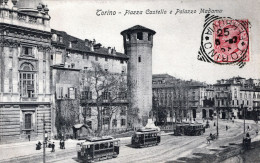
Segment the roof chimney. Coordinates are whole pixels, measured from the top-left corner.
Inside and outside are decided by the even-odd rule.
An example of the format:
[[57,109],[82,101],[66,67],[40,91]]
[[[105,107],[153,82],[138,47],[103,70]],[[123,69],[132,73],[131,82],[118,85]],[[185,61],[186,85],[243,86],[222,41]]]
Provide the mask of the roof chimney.
[[112,54],[115,55],[116,55],[116,51],[115,46],[112,50]]
[[89,46],[89,40],[87,39],[85,39],[85,46]]
[[108,47],[108,54],[111,54],[111,47]]
[[90,51],[94,51],[93,43],[94,42],[90,41],[89,42]]

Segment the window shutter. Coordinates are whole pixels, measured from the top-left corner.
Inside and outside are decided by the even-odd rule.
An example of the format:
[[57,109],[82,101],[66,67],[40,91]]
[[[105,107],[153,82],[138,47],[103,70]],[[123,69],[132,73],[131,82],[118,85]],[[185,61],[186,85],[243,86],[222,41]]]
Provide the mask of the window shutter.
[[28,55],[32,55],[32,48],[28,48]]
[[60,89],[60,87],[56,87],[56,98],[59,99],[61,98]]
[[21,55],[24,55],[25,53],[25,48],[23,46],[21,49]]

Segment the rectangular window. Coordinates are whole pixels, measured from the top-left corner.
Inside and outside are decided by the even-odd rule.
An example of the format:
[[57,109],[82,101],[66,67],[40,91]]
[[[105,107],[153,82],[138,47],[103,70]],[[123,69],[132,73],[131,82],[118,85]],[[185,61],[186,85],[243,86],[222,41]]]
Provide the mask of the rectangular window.
[[143,33],[142,32],[138,32],[137,35],[137,40],[143,40]]
[[103,98],[104,100],[108,100],[110,97],[110,92],[105,91],[105,92],[102,93]]
[[96,61],[98,61],[98,57],[96,55],[95,60]]
[[91,116],[91,108],[84,107],[84,113],[86,117],[90,118]]
[[31,56],[32,58],[33,54],[32,51],[32,47],[28,47],[24,46],[22,48],[22,55]]
[[117,127],[117,119],[113,119],[112,124],[113,127]]
[[92,99],[92,92],[90,91],[83,91],[82,94],[82,98],[84,99],[88,99],[88,100]]
[[103,118],[103,123],[104,125],[109,124],[109,118]]
[[71,99],[75,99],[75,91],[76,89],[72,87],[70,87],[68,92],[70,100]]
[[152,37],[152,34],[150,33],[148,33],[148,41],[151,41]]
[[126,108],[124,107],[122,108],[121,109],[120,115],[122,116],[125,116],[126,114]]
[[59,39],[62,44],[63,42],[63,37],[60,36]]
[[124,62],[124,60],[120,60],[120,63],[123,64]]
[[141,56],[138,57],[138,62],[141,62]]
[[126,124],[126,120],[125,119],[121,119],[121,126],[125,126]]
[[108,61],[108,59],[109,58],[105,57],[105,61]]
[[31,114],[25,114],[25,129],[31,129]]
[[127,34],[126,37],[126,41],[131,41],[131,37],[130,34]]

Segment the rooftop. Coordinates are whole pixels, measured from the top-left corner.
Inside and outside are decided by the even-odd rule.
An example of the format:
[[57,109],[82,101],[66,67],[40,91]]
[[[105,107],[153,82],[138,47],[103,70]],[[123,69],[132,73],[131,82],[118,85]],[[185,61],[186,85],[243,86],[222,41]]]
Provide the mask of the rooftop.
[[[62,43],[57,41],[52,41],[52,44],[63,47],[70,50],[74,50],[82,52],[97,54],[113,57],[125,59],[128,59],[128,56],[124,54],[119,52],[115,52],[114,54],[110,54],[108,48],[102,47],[101,48],[101,44],[94,44],[94,51],[91,51],[90,45],[89,47],[88,45],[87,47],[86,42],[91,42],[91,41],[87,39],[85,40],[80,39],[76,37],[70,35],[63,31],[60,31],[53,29],[51,31],[52,34],[57,34],[57,36],[61,36],[63,40]],[[71,42],[72,46],[70,48],[70,44]]]
[[121,36],[122,35],[125,33],[127,33],[137,31],[146,31],[150,32],[154,35],[156,32],[153,30],[140,25],[136,25],[132,27],[125,30],[121,32]]

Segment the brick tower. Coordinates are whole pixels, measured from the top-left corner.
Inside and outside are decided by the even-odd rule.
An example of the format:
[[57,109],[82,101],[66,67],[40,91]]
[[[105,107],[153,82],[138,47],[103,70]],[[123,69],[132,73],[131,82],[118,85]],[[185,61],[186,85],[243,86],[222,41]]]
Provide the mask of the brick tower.
[[129,99],[130,105],[128,113],[128,124],[133,127],[138,127],[146,125],[149,114],[152,108],[152,54],[153,40],[153,36],[156,32],[155,31],[139,25],[133,27],[125,30],[120,33],[123,35],[124,43],[124,47],[125,53],[129,58],[127,69],[128,75],[127,73],[128,81]]

